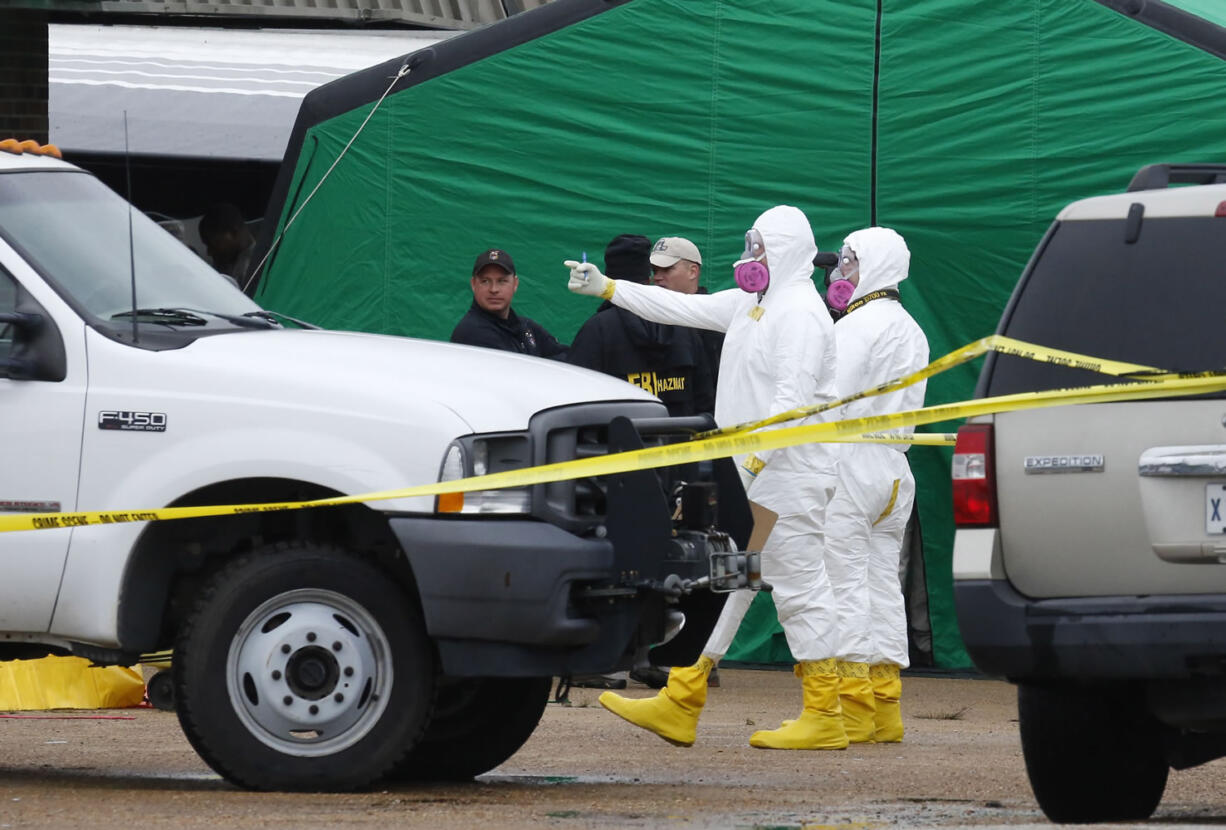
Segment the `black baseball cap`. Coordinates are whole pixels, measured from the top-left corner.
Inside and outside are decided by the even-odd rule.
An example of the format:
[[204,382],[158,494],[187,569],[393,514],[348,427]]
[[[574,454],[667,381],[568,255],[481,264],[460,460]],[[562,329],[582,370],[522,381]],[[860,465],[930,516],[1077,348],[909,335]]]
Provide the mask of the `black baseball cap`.
[[499,249],[489,249],[478,256],[474,264],[472,272],[474,276],[484,268],[489,265],[495,265],[501,268],[509,274],[513,275],[516,273],[514,264],[512,258],[506,251]]

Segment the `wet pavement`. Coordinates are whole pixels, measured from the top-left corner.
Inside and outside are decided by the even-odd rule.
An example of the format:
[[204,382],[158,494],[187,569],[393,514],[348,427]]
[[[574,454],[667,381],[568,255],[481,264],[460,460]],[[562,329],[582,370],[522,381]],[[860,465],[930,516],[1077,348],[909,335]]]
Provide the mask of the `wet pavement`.
[[[197,828],[405,827],[458,828],[731,828],[753,830],[816,828],[1048,826],[1029,791],[1018,741],[1014,689],[1005,683],[980,679],[908,676],[904,680],[905,741],[897,745],[859,745],[835,752],[783,752],[748,747],[748,734],[799,712],[799,685],[789,672],[721,669],[722,686],[711,691],[694,747],[678,749],[599,708],[596,690],[572,689],[568,701],[551,703],[531,740],[504,765],[468,784],[400,784],[363,793],[333,794],[252,793],[237,789],[216,776],[190,749],[173,714],[147,709],[100,712],[22,713],[0,718],[0,829],[83,827],[100,830],[152,827]],[[1173,773],[1154,822],[1183,828],[1226,824],[1225,760],[1190,770]],[[626,694],[648,696],[653,690],[632,687]]]

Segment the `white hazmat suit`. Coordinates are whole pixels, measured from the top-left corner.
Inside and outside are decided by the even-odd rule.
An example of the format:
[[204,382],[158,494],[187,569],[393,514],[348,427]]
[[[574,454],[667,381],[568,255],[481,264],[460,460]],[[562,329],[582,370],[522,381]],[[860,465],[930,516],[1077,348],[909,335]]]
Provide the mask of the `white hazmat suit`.
[[[826,513],[827,559],[838,602],[842,710],[849,738],[854,742],[901,740],[902,725],[898,715],[898,670],[909,663],[904,599],[899,576],[900,550],[914,500],[915,486],[906,456],[907,444],[848,444],[841,445],[839,488]],[[908,275],[910,254],[902,237],[891,229],[875,227],[850,233],[844,244],[858,257],[858,281],[843,317],[834,325],[838,351],[838,395],[843,398],[921,369],[929,362],[929,347],[924,333],[898,300],[897,287]],[[848,403],[838,410],[838,418],[858,418],[923,407],[926,383],[921,382],[905,388]]]
[[[817,250],[807,218],[796,207],[778,206],[763,213],[754,224],[764,243],[770,281],[763,295],[732,288],[712,295],[687,295],[624,281],[607,281],[589,266],[572,263],[571,290],[599,294],[640,317],[657,322],[724,332],[714,417],[722,427],[757,420],[791,409],[836,399],[834,327],[811,278]],[[823,521],[837,481],[837,449],[825,444],[806,444],[737,458],[750,500],[779,515],[762,551],[762,577],[772,585],[777,613],[806,688],[806,712],[813,708],[809,687],[822,681],[809,678],[827,670],[833,675],[839,640],[834,597],[824,562]],[[754,595],[743,590],[730,596],[697,667],[673,668],[668,686],[659,693],[657,711],[630,711],[628,704],[649,704],[606,693],[600,701],[617,714],[678,744],[691,745],[706,693],[705,676],[726,651]],[[840,718],[836,735],[814,719],[820,711],[787,735],[777,736],[782,730],[755,733],[750,744],[772,748],[840,748],[847,745]],[[833,703],[837,719],[837,693]]]

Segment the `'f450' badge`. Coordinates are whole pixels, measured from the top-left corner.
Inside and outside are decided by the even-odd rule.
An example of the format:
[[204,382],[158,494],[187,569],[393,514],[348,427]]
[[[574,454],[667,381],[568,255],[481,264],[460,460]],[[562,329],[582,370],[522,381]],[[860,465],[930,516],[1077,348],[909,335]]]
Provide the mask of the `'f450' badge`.
[[105,410],[99,412],[98,425],[100,429],[107,430],[136,431],[165,432],[167,423],[166,413]]

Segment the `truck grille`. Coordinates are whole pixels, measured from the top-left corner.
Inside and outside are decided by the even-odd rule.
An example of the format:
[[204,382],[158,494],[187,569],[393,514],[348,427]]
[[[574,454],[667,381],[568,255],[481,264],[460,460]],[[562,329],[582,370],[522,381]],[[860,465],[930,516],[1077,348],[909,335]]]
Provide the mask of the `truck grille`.
[[[534,463],[541,464],[601,456],[608,453],[608,422],[617,416],[657,418],[667,413],[662,405],[651,402],[612,402],[569,406],[538,413],[531,421],[530,428],[533,438]],[[606,484],[603,477],[588,477],[533,486],[533,515],[573,532],[584,533],[603,523],[606,516]]]

